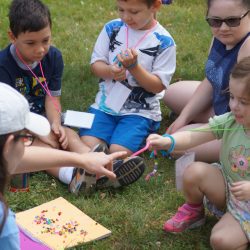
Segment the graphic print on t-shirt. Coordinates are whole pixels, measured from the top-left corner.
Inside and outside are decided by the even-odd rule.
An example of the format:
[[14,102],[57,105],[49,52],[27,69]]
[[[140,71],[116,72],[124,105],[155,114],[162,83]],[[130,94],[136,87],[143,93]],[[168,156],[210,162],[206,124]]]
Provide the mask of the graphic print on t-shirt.
[[244,145],[238,145],[238,146],[231,148],[230,152],[229,153],[229,160],[231,167],[232,172],[239,174],[242,177],[246,177],[244,176],[250,175],[250,149],[245,147]]
[[[29,103],[31,112],[33,112],[39,114],[43,114],[45,110],[44,109],[45,96],[45,92],[38,81],[33,77],[30,77],[26,76],[28,77],[18,78],[16,79],[15,88],[24,96],[25,96]],[[40,76],[39,80],[43,83],[46,80]]]
[[[155,105],[152,101],[150,102],[148,98],[152,98],[156,95],[147,91],[141,87],[135,87],[129,86],[132,91],[130,95],[124,104],[123,109],[128,112],[140,113],[140,110],[153,110]],[[169,47],[174,45],[173,39],[165,35],[162,35],[157,32],[153,32],[153,36],[159,41],[158,45],[146,48],[140,48],[139,51],[143,54],[153,58],[152,61],[158,55],[165,49]],[[121,21],[114,21],[106,25],[106,31],[110,39],[109,48],[110,52],[114,52],[115,50],[122,51],[122,46],[124,46],[123,41],[119,41],[117,37],[121,28],[125,24]],[[128,87],[128,79],[120,82]],[[137,83],[136,79],[132,77],[132,82]],[[104,110],[106,110],[105,106],[100,107]]]

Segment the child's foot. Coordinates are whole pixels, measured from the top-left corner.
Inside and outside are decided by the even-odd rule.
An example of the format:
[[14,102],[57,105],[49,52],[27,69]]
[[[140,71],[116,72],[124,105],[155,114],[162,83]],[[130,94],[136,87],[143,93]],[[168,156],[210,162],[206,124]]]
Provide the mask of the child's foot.
[[140,157],[136,156],[134,157],[126,157],[128,158],[122,160],[118,160],[113,163],[113,170],[116,175],[117,178],[115,180],[111,180],[107,177],[106,176],[102,177],[97,180],[96,185],[97,189],[100,189],[110,187],[119,188],[117,187],[125,186],[129,185],[136,181],[141,177],[144,172],[145,168],[144,160]]
[[[84,189],[87,193],[96,183],[96,175],[88,173],[83,169],[79,168],[75,168],[73,172],[71,181],[69,185],[69,191],[72,193],[76,194],[79,192],[80,188]],[[103,152],[107,154],[109,153],[109,150],[106,143],[101,143],[99,144],[98,144],[90,151],[95,152]]]
[[179,207],[177,212],[172,218],[165,222],[163,228],[166,232],[175,233],[179,233],[185,231],[185,230],[195,228],[200,226],[204,224],[205,223],[205,219],[204,206],[202,205],[196,208],[194,208],[185,203],[185,204],[180,207]]

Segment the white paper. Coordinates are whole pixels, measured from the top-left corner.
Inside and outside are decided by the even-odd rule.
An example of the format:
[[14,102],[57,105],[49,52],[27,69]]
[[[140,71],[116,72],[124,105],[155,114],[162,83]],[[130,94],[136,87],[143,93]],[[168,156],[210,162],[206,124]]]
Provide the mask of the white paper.
[[117,113],[119,113],[119,112],[129,96],[132,90],[127,87],[123,84],[119,82],[115,82],[114,86],[111,91],[107,97],[106,102],[105,102],[108,107]]
[[64,125],[80,128],[85,128],[90,129],[92,126],[94,118],[95,115],[90,113],[85,112],[81,112],[77,111],[67,110],[65,116],[64,121]]
[[190,152],[186,153],[182,156],[176,160],[175,165],[175,169],[176,185],[176,189],[180,191],[182,190],[183,186],[183,175],[186,168],[193,162],[194,162],[195,158],[195,153],[193,152]]

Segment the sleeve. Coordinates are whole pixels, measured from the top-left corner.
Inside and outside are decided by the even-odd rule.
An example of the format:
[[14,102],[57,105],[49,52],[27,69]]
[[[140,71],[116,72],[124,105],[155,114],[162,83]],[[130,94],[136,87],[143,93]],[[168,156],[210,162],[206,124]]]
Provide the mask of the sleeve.
[[169,86],[171,80],[176,68],[176,46],[174,45],[165,49],[157,56],[153,66],[152,74],[154,74],[158,76],[161,80],[163,84],[166,88]]
[[[5,223],[3,227],[3,230],[0,236],[0,249],[9,250],[18,250],[20,249],[20,245],[19,230],[16,223],[14,214],[9,208],[8,210],[8,214],[6,218]],[[2,221],[3,215],[3,210],[1,205],[0,214],[0,221]]]
[[103,61],[108,64],[109,64],[109,46],[110,40],[108,35],[106,31],[106,28],[104,27],[99,35],[95,44],[93,52],[91,58],[91,64],[95,63],[97,61]]
[[57,49],[53,56],[53,69],[49,82],[49,89],[51,93],[52,96],[60,96],[61,94],[62,78],[64,66],[62,55],[60,51],[58,50]]
[[5,83],[13,87],[15,87],[15,82],[13,82],[12,78],[9,71],[4,67],[2,66],[0,66],[0,82]]
[[234,124],[234,119],[230,111],[229,113],[222,114],[224,115],[215,116],[209,119],[209,126],[211,130],[217,139],[221,139],[223,136],[224,132],[228,130],[231,126],[233,122]]

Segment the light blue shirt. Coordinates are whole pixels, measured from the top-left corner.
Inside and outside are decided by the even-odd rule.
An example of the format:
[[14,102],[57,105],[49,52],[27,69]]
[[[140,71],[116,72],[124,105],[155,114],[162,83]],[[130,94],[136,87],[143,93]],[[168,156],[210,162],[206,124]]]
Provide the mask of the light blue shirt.
[[[9,208],[8,210],[8,214],[4,224],[2,232],[0,236],[0,249],[7,250],[19,250],[20,248],[19,230],[17,224],[16,225],[15,215]],[[4,213],[3,207],[3,203],[1,201],[0,204],[0,222],[2,222]]]

